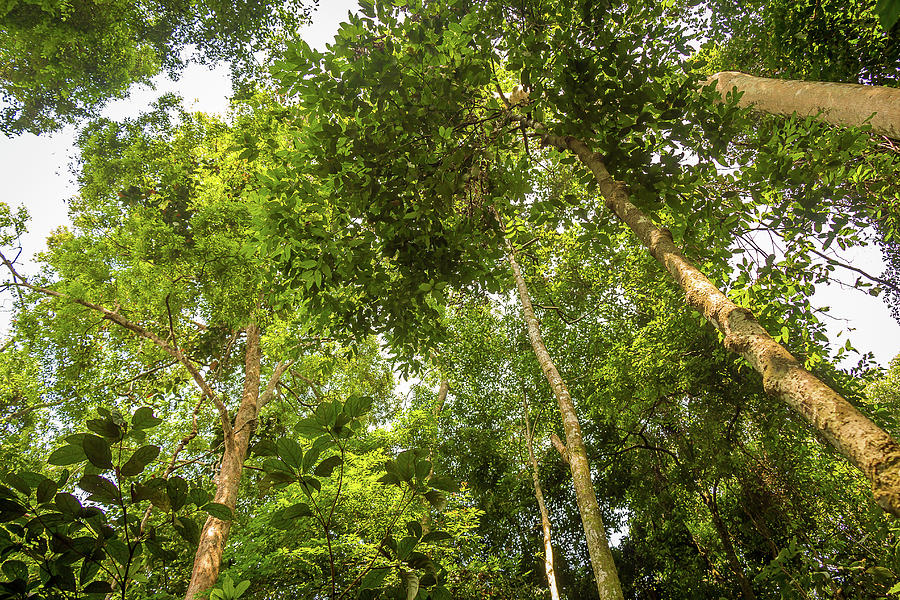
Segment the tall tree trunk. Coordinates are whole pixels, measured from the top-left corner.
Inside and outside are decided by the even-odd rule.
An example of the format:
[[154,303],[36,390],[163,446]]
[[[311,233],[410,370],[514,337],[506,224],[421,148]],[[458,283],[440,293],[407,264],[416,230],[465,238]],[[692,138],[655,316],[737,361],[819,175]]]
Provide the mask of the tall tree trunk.
[[762,375],[764,388],[767,393],[782,400],[801,415],[870,480],[876,502],[886,511],[900,517],[900,445],[841,396],[809,372],[784,348],[774,340],[758,322],[749,310],[735,305],[695,266],[676,248],[669,230],[657,228],[646,215],[630,202],[624,183],[613,179],[598,153],[591,152],[584,142],[570,136],[563,137],[549,134],[543,126],[523,116],[511,114],[510,118],[528,126],[540,134],[545,144],[574,153],[592,172],[599,185],[605,203],[635,234],[685,291],[687,304],[698,311],[723,334],[725,347],[743,357]]
[[535,496],[540,510],[545,555],[544,564],[551,596],[551,600],[559,600],[559,594],[556,581],[554,565],[554,555],[551,537],[551,530],[548,512],[545,503],[539,477],[539,467],[533,449],[533,435],[534,431],[531,426],[528,411],[528,404],[523,390],[523,409],[525,424],[526,441],[530,464],[532,468],[532,476]]
[[506,240],[509,262],[513,272],[525,319],[529,338],[535,355],[558,401],[566,437],[567,450],[566,455],[572,476],[577,500],[600,599],[605,600],[623,600],[623,595],[612,555],[609,548],[602,517],[596,497],[579,421],[567,387],[550,357],[541,335],[538,321],[535,315],[526,284],[517,263],[511,242]]
[[743,94],[739,101],[739,106],[752,106],[757,110],[772,114],[789,116],[795,113],[802,116],[817,115],[824,121],[839,126],[861,126],[871,115],[872,132],[900,140],[900,89],[887,87],[840,83],[785,80],[757,77],[738,72],[729,71],[715,74],[706,81],[706,85],[717,81],[717,91],[723,96],[735,87]]
[[[236,506],[241,477],[251,435],[257,419],[259,407],[260,373],[261,368],[260,331],[256,324],[250,324],[246,329],[245,372],[242,399],[236,416],[231,439],[226,435],[223,457],[217,476],[217,486],[213,501],[228,506],[233,512]],[[220,569],[222,556],[232,522],[209,516],[202,530],[194,561],[190,582],[186,594],[186,600],[193,600],[215,585]]]

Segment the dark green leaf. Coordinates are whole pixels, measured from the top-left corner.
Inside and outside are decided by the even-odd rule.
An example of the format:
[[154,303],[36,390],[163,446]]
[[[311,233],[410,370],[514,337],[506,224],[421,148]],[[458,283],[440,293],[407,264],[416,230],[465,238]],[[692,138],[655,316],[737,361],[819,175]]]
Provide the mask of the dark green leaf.
[[104,439],[95,435],[86,434],[82,440],[84,453],[91,464],[101,469],[108,469],[112,468],[112,457],[109,443]]
[[107,479],[97,475],[89,474],[83,476],[78,483],[78,487],[91,494],[90,500],[103,503],[111,503],[118,500],[120,493],[119,489],[114,483]]
[[63,466],[79,463],[88,460],[82,446],[66,445],[53,451],[48,458],[48,463],[52,465]]
[[120,472],[123,476],[129,477],[138,475],[159,455],[160,449],[158,446],[150,445],[145,445],[135,451],[126,463],[121,467]]
[[334,455],[324,460],[315,468],[314,473],[316,476],[323,477],[329,477],[336,467],[337,468],[342,462],[340,455]]
[[62,492],[56,494],[54,498],[56,506],[58,507],[61,512],[77,515],[81,512],[82,506],[78,499],[72,494]]
[[307,504],[303,503],[298,503],[283,509],[283,516],[288,519],[295,519],[307,516],[312,516],[313,512]]
[[140,407],[134,414],[132,418],[132,424],[135,429],[147,429],[155,427],[161,423],[162,419],[153,416],[153,410],[149,407]]
[[175,476],[168,479],[166,483],[166,492],[169,499],[171,510],[177,511],[184,506],[187,496],[188,484],[183,478]]
[[459,484],[453,479],[449,477],[441,475],[434,475],[429,481],[430,486],[437,489],[449,492],[457,492],[459,489]]
[[298,471],[302,471],[303,449],[295,440],[288,438],[280,438],[276,444],[278,455],[286,464]]
[[452,539],[452,535],[444,531],[433,531],[424,535],[421,540],[423,543],[436,542]]
[[204,511],[216,518],[223,521],[229,521],[233,519],[233,512],[229,507],[223,504],[214,502],[210,502],[202,507]]
[[117,441],[122,439],[123,432],[121,428],[111,419],[94,419],[88,420],[86,424],[89,429],[100,435],[113,441]]
[[179,517],[174,520],[174,526],[179,535],[192,545],[196,545],[199,541],[200,529],[196,522],[186,517]]
[[49,479],[46,479],[37,486],[36,497],[39,504],[45,503],[51,500],[57,492],[58,488],[55,482]]

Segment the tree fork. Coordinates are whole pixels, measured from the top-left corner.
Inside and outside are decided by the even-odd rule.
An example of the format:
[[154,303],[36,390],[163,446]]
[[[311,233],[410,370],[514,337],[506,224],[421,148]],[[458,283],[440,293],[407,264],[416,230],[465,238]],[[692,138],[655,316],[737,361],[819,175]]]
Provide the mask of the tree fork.
[[873,133],[900,140],[900,89],[880,86],[841,83],[775,79],[752,76],[741,72],[727,71],[714,74],[704,82],[704,86],[716,82],[718,93],[723,97],[734,88],[743,93],[738,103],[742,107],[748,106],[765,113],[788,116],[796,113],[802,116],[815,116],[828,123],[839,126],[861,126],[870,118]]
[[[235,510],[242,474],[251,436],[260,411],[273,397],[277,382],[294,361],[283,362],[277,365],[264,391],[260,394],[261,357],[260,342],[260,329],[252,322],[246,329],[245,369],[243,390],[241,403],[235,417],[232,446],[226,445],[217,477],[216,490],[213,501],[228,506],[231,510]],[[221,560],[230,529],[231,521],[222,520],[210,515],[204,524],[195,556],[190,582],[185,596],[186,600],[195,600],[215,585],[221,566]]]
[[568,389],[549,354],[540,332],[540,327],[531,302],[530,295],[515,256],[515,252],[510,240],[506,239],[507,257],[513,272],[527,327],[528,335],[535,355],[558,401],[566,437],[568,462],[573,479],[577,503],[582,522],[600,600],[623,600],[623,594],[614,561],[610,551],[602,517],[593,485],[590,468],[577,414]]
[[846,400],[807,370],[761,326],[750,311],[736,305],[681,253],[668,230],[656,227],[648,217],[629,200],[624,183],[613,179],[598,153],[592,152],[585,143],[571,136],[562,137],[548,133],[543,125],[519,115],[509,115],[510,119],[523,123],[539,134],[545,144],[563,151],[571,151],[590,169],[598,183],[606,205],[633,231],[655,259],[663,265],[685,292],[687,304],[699,312],[723,334],[725,348],[744,357],[762,376],[766,393],[782,400],[801,415],[870,480],[875,501],[888,513],[900,517],[900,445]]

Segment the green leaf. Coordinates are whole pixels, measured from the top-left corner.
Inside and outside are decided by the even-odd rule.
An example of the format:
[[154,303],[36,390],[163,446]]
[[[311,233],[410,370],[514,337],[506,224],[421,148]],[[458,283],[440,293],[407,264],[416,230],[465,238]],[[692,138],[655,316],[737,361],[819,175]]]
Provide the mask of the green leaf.
[[80,463],[86,461],[87,457],[82,446],[69,445],[65,445],[53,451],[48,458],[48,463],[52,465],[63,466]]
[[372,398],[367,396],[351,396],[345,403],[344,408],[344,412],[352,418],[357,418],[368,412],[371,408],[374,402]]
[[295,440],[288,438],[280,438],[276,444],[278,455],[285,463],[298,471],[302,471],[303,457],[303,452],[302,448]]
[[421,538],[423,531],[421,523],[417,521],[412,520],[407,523],[407,530],[410,536],[417,538]]
[[109,594],[115,591],[114,590],[109,582],[97,580],[90,583],[84,587],[84,592],[88,594]]
[[234,592],[232,598],[239,598],[249,588],[251,584],[251,580],[243,580],[235,585]]
[[320,436],[326,429],[313,418],[306,418],[301,420],[295,425],[294,430],[297,434],[310,438]]
[[62,492],[56,494],[54,498],[56,506],[58,507],[61,512],[77,515],[81,512],[82,506],[78,499],[73,494]]
[[91,464],[101,469],[109,469],[113,466],[110,446],[108,442],[104,439],[95,435],[86,434],[82,441],[84,453]]
[[313,512],[307,504],[303,503],[298,503],[283,509],[283,516],[288,519],[295,519],[307,516],[313,516]]
[[231,521],[233,518],[233,512],[229,507],[223,504],[214,502],[210,502],[203,506],[202,509],[203,510],[212,516],[223,521]]
[[900,18],[900,0],[879,0],[875,9],[882,27],[886,31],[890,31]]
[[90,500],[103,503],[111,503],[118,500],[120,493],[119,488],[111,481],[103,477],[92,474],[86,474],[78,481],[78,487],[90,494]]
[[415,476],[418,481],[422,481],[431,473],[432,467],[432,463],[427,460],[416,461],[415,468]]
[[134,452],[127,462],[120,468],[120,473],[125,476],[135,476],[140,474],[160,453],[160,447],[152,445],[145,445]]
[[434,488],[448,492],[459,492],[459,484],[452,478],[442,475],[435,474],[429,481],[429,485]]
[[188,484],[182,477],[175,476],[168,479],[166,483],[166,491],[172,511],[177,511],[184,506],[187,496]]
[[423,543],[427,543],[438,542],[452,539],[452,535],[444,531],[433,531],[424,535],[421,540]]
[[191,519],[184,517],[180,517],[175,519],[173,523],[176,530],[180,536],[192,545],[196,545],[199,541],[200,529],[196,522]]
[[340,455],[334,455],[324,460],[315,468],[314,473],[316,476],[323,477],[329,477],[332,473],[342,462]]
[[442,510],[446,507],[447,503],[446,497],[443,493],[436,490],[430,490],[424,494],[424,495],[429,504],[438,510]]
[[132,418],[132,424],[134,428],[143,430],[155,427],[162,423],[162,419],[154,417],[152,408],[148,407],[140,407],[134,414]]
[[110,418],[106,419],[94,419],[88,420],[86,424],[88,429],[100,435],[113,441],[118,441],[122,439],[123,433],[122,429]]
[[58,488],[55,482],[49,479],[46,479],[37,486],[36,493],[36,499],[39,504],[43,504],[51,500],[57,492]]
[[17,579],[28,580],[28,570],[27,566],[23,561],[17,560],[8,560],[2,566],[2,571],[10,581]]

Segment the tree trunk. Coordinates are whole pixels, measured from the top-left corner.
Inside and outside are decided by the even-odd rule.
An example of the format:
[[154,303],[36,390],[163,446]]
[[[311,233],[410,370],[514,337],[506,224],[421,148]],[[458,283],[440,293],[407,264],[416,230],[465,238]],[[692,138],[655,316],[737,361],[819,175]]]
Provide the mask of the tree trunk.
[[[755,596],[750,583],[746,576],[742,565],[736,554],[730,533],[726,525],[720,516],[714,495],[710,497],[701,491],[701,497],[709,511],[715,528],[725,551],[726,557],[733,572],[738,579],[744,600],[755,600]],[[715,494],[715,488],[712,493]]]
[[535,355],[558,401],[566,437],[567,455],[589,552],[599,594],[600,600],[623,600],[623,595],[614,562],[605,533],[603,521],[592,482],[590,469],[577,415],[566,385],[555,366],[543,341],[527,288],[516,260],[511,242],[507,239],[508,259],[514,275],[524,314],[529,338]]
[[[242,398],[236,417],[231,438],[226,435],[224,453],[217,477],[217,487],[213,501],[228,506],[233,512],[236,504],[244,462],[247,453],[250,437],[255,426],[259,408],[260,373],[261,367],[260,330],[254,323],[247,327],[244,382]],[[232,522],[209,516],[202,530],[194,561],[190,582],[185,596],[186,600],[193,600],[214,586],[219,574],[222,556]]]
[[900,89],[887,87],[840,83],[785,80],[757,77],[738,72],[719,72],[704,82],[704,86],[716,81],[719,93],[723,96],[734,88],[743,93],[739,101],[739,106],[752,106],[757,110],[772,114],[789,116],[796,112],[799,116],[816,115],[825,122],[840,126],[862,126],[869,117],[873,133],[900,140]]
[[542,529],[545,554],[544,564],[551,596],[551,600],[559,600],[559,594],[556,581],[554,566],[554,556],[551,538],[551,528],[547,509],[545,504],[539,477],[539,468],[533,449],[533,434],[528,413],[528,404],[523,391],[523,409],[524,413],[526,441],[530,464],[532,468],[532,476],[535,496],[537,501],[541,517]]
[[870,480],[876,502],[886,511],[900,517],[900,445],[841,396],[809,372],[784,348],[774,340],[758,322],[749,310],[735,305],[695,266],[676,248],[669,230],[657,228],[646,215],[630,202],[623,183],[612,179],[599,153],[592,153],[583,142],[571,136],[562,137],[548,134],[543,126],[522,116],[511,115],[512,119],[531,127],[540,134],[545,144],[573,152],[591,170],[597,181],[605,203],[635,234],[685,291],[687,304],[699,312],[723,334],[725,347],[745,358],[762,376],[764,389],[769,394],[780,399],[801,415]]

